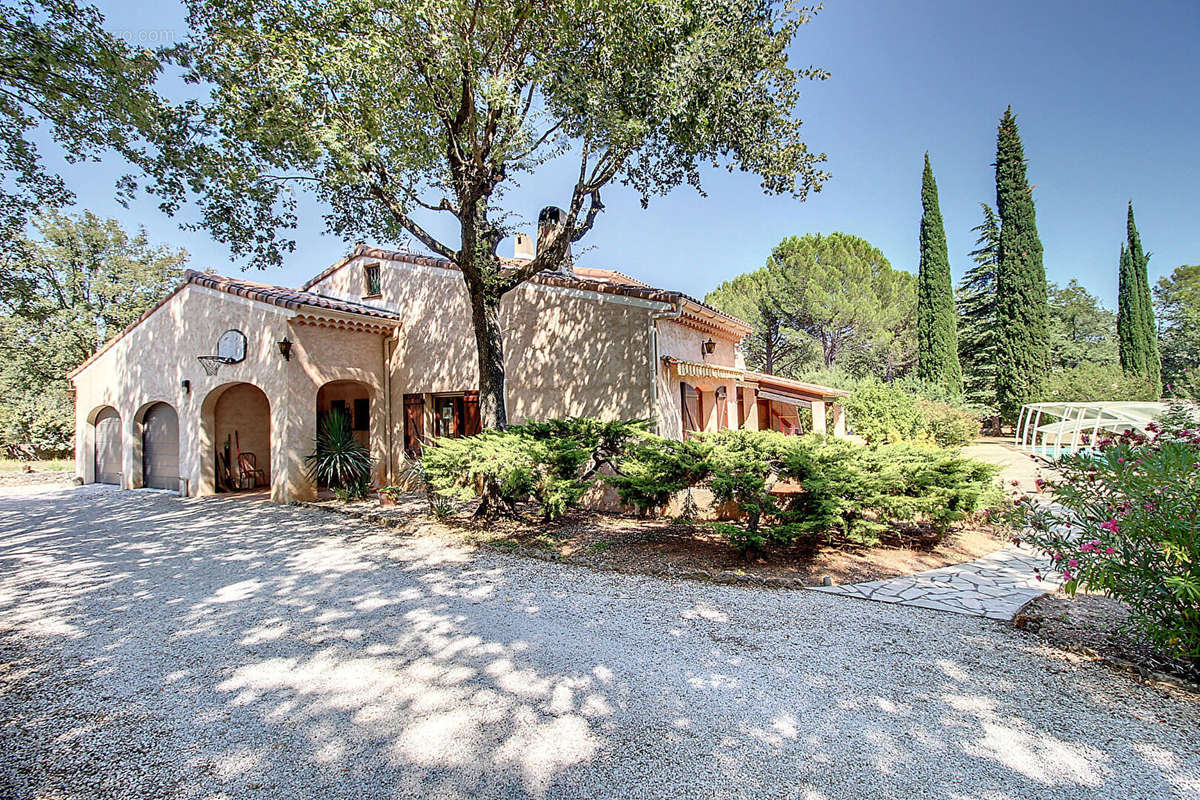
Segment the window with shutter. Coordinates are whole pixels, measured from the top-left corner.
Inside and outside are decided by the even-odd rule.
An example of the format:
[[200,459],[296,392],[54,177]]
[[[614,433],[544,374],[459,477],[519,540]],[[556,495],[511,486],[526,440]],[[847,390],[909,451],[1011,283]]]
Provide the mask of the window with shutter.
[[377,297],[381,295],[381,289],[380,266],[378,263],[366,264],[364,270],[364,297]]

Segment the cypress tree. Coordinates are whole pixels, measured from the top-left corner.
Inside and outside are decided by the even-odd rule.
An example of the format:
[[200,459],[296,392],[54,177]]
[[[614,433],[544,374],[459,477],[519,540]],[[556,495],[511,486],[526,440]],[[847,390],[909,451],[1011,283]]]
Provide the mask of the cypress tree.
[[1009,107],[1002,117],[998,129],[995,169],[998,213],[1001,227],[997,281],[997,360],[996,381],[997,401],[1002,417],[1008,421],[1015,421],[1022,405],[1039,399],[1048,363],[1049,312],[1042,246],[1037,232],[1035,208],[1026,174],[1026,163],[1015,117]]
[[978,236],[975,249],[969,253],[974,262],[964,275],[956,293],[959,321],[959,357],[963,370],[964,398],[971,403],[992,408],[996,406],[995,378],[996,362],[996,275],[999,257],[1000,226],[995,211],[986,203],[980,203],[983,213],[983,221],[972,229]]
[[918,304],[917,313],[919,378],[940,385],[956,396],[962,392],[962,374],[959,360],[955,309],[946,238],[939,204],[937,188],[931,167],[928,153],[925,153],[921,195],[923,212],[920,227],[920,258],[918,278]]
[[1120,252],[1118,283],[1118,310],[1117,329],[1120,365],[1124,373],[1132,375],[1143,375],[1147,367],[1143,346],[1139,294],[1130,251],[1123,241]]
[[1127,212],[1127,229],[1128,247],[1132,264],[1132,277],[1136,286],[1136,296],[1139,349],[1141,353],[1142,367],[1137,373],[1146,376],[1155,388],[1157,393],[1161,396],[1161,359],[1159,354],[1151,294],[1148,279],[1148,263],[1149,255],[1144,251],[1135,222],[1133,209],[1130,201]]

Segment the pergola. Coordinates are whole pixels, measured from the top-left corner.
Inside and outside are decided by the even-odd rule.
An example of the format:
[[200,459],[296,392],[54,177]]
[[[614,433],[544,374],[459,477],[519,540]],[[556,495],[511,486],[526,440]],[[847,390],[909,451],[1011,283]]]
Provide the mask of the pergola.
[[[1054,402],[1026,404],[1022,409],[1016,429],[1014,444],[1021,449],[1047,458],[1056,459],[1063,453],[1072,453],[1089,448],[1102,434],[1118,434],[1131,430],[1146,432],[1147,426],[1167,410],[1167,404],[1158,402],[1122,401],[1098,402]],[[1050,420],[1043,424],[1043,417]]]

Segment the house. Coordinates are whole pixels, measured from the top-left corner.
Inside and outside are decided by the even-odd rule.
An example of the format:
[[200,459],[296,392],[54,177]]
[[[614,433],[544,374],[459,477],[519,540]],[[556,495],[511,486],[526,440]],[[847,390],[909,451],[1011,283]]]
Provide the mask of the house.
[[[361,246],[296,290],[189,270],[181,284],[69,375],[76,394],[76,468],[82,481],[166,488],[191,496],[267,487],[277,503],[314,497],[316,489],[304,470],[321,415],[341,409],[374,457],[377,483],[384,486],[430,437],[469,435],[480,430],[475,346],[465,286],[454,265],[441,259]],[[618,271],[568,266],[560,273],[543,273],[509,293],[502,304],[509,421],[578,415],[651,419],[660,434],[678,439],[694,432],[735,428],[845,432],[837,390],[747,371],[737,344],[751,331],[747,324],[681,293],[656,289]],[[518,252],[532,258],[528,237],[518,236]]]

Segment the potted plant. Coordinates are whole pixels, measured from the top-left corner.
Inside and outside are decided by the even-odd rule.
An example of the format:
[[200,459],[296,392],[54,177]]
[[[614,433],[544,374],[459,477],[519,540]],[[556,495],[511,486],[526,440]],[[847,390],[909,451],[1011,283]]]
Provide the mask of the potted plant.
[[387,486],[379,489],[378,493],[380,505],[385,507],[397,505],[400,495],[404,493],[402,488],[398,486]]

